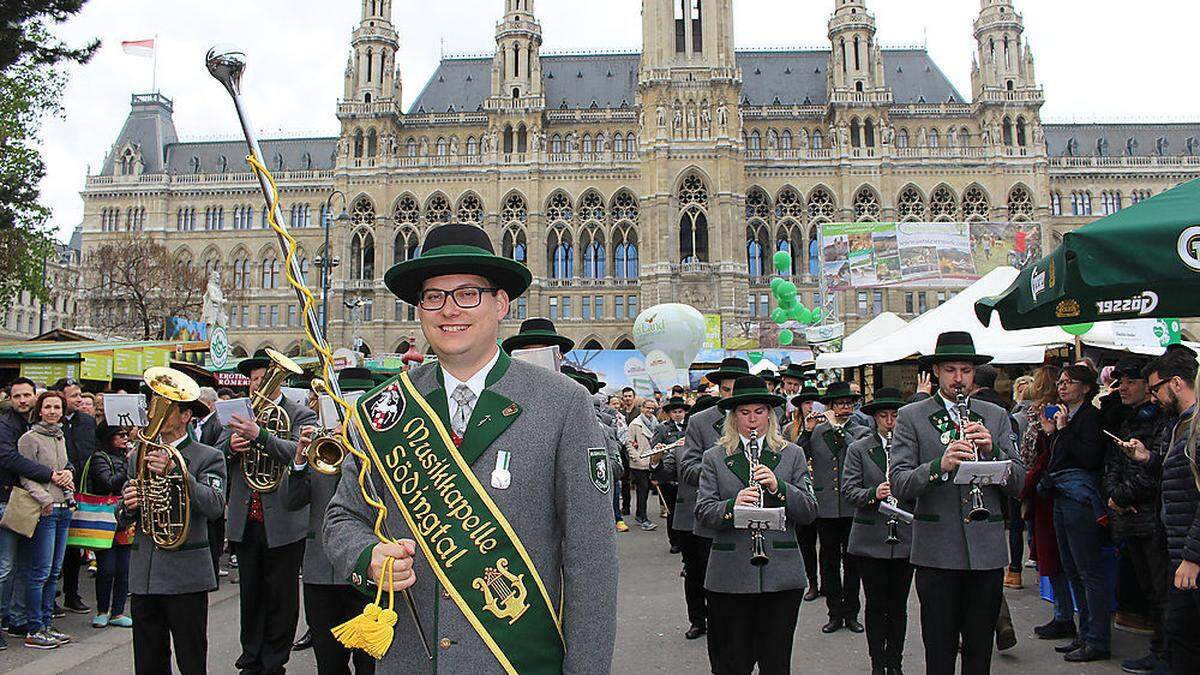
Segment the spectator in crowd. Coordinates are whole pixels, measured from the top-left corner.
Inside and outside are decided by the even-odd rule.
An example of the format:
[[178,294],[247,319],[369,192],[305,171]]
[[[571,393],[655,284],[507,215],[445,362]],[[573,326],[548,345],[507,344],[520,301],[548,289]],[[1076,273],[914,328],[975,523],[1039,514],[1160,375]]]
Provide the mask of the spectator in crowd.
[[1143,371],[1148,391],[1161,408],[1167,422],[1165,432],[1154,449],[1148,448],[1140,439],[1132,438],[1122,443],[1122,449],[1135,460],[1153,470],[1161,467],[1161,513],[1170,561],[1168,573],[1171,582],[1166,605],[1164,630],[1169,653],[1170,673],[1180,675],[1200,672],[1200,641],[1196,629],[1200,622],[1200,592],[1197,587],[1200,570],[1200,467],[1196,460],[1195,434],[1196,392],[1194,386],[1197,364],[1194,354],[1180,349],[1168,349],[1167,353],[1154,361]]
[[[647,505],[650,486],[650,469],[661,462],[662,453],[651,453],[653,447],[653,438],[661,423],[657,419],[659,404],[652,399],[645,399],[641,406],[641,414],[630,422],[626,446],[629,457],[628,479],[636,493],[635,521],[642,530],[651,531],[658,527],[647,518]],[[629,502],[626,502],[623,512],[627,512]]]
[[[81,476],[85,463],[94,451],[96,446],[96,428],[95,419],[89,414],[80,410],[80,403],[83,399],[81,386],[77,380],[65,378],[57,381],[51,389],[61,392],[66,402],[66,410],[61,424],[65,439],[69,459],[74,475]],[[79,592],[79,570],[83,560],[83,550],[75,547],[69,547],[62,565],[64,606],[68,610],[75,613],[86,614],[92,610],[83,602]]]
[[[70,480],[68,471],[55,472],[46,466],[22,456],[18,450],[18,441],[29,429],[29,416],[37,397],[35,382],[20,376],[9,385],[7,393],[8,406],[0,415],[0,517],[6,508],[12,488],[25,478],[40,483],[54,482],[63,483]],[[0,621],[15,629],[22,627],[12,625],[10,618],[17,607],[24,608],[24,587],[14,590],[15,571],[18,551],[27,540],[7,528],[0,528]],[[0,649],[6,648],[6,640],[0,631]],[[20,593],[20,598],[14,598],[14,593]]]
[[96,394],[89,392],[82,392],[79,404],[79,410],[88,414],[95,418]]
[[1070,365],[1063,370],[1058,379],[1058,393],[1061,406],[1051,415],[1043,415],[1041,422],[1051,444],[1049,464],[1038,488],[1041,492],[1054,491],[1054,521],[1061,562],[1074,591],[1079,610],[1078,636],[1070,644],[1056,648],[1068,662],[1086,662],[1109,659],[1110,653],[1110,626],[1111,589],[1105,572],[1102,552],[1106,536],[1101,523],[1106,514],[1104,501],[1101,496],[1101,476],[1104,465],[1106,445],[1102,437],[1100,412],[1091,402],[1097,391],[1097,372],[1086,365]]
[[221,400],[230,400],[235,398],[235,392],[228,388],[222,388],[217,391],[218,397]]
[[[1106,459],[1103,485],[1108,501],[1109,520],[1113,535],[1124,545],[1124,557],[1128,559],[1133,573],[1135,593],[1146,599],[1148,619],[1153,631],[1148,655],[1121,663],[1125,672],[1148,673],[1167,664],[1162,621],[1167,592],[1169,559],[1159,520],[1160,488],[1161,476],[1149,467],[1130,458],[1118,443],[1109,443]],[[1143,374],[1144,360],[1132,357],[1121,360],[1114,369],[1115,384],[1121,403],[1121,417],[1115,430],[1117,436],[1124,440],[1137,438],[1146,448],[1154,448],[1163,426],[1160,407],[1152,401]]]
[[24,627],[26,647],[38,649],[53,649],[72,641],[70,636],[55,629],[51,623],[59,576],[62,566],[71,514],[69,503],[74,488],[72,472],[63,479],[61,472],[69,470],[70,465],[61,422],[67,407],[66,397],[59,391],[50,390],[41,394],[33,406],[30,429],[18,439],[18,450],[23,457],[42,465],[52,472],[52,480],[44,482],[23,476],[20,484],[42,506],[41,516],[29,545],[29,567],[17,575],[16,586],[25,590],[24,616],[14,617],[13,623]]
[[[131,544],[115,541],[110,549],[97,551],[97,573],[95,579],[97,605],[92,627],[101,628],[107,626],[132,627],[132,619],[124,614],[125,606],[128,595],[128,581]],[[88,494],[103,496],[120,496],[128,477],[129,430],[119,427],[109,426],[102,423],[97,428],[98,449],[87,462],[86,485]]]

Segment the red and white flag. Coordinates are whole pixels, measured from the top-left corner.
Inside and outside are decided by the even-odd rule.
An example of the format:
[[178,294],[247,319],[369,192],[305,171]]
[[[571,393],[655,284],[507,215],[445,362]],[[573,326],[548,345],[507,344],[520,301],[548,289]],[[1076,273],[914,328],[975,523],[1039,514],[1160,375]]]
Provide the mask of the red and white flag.
[[147,39],[135,41],[123,41],[121,44],[123,51],[127,54],[142,57],[150,58],[154,56],[155,44],[155,39]]

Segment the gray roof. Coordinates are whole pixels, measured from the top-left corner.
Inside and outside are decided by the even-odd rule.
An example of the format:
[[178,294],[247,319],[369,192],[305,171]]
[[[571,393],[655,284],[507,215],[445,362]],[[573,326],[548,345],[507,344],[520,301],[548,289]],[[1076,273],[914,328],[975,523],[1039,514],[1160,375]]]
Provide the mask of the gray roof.
[[[635,105],[640,53],[569,55],[544,55],[541,60],[547,108],[617,108]],[[790,104],[824,104],[827,100],[827,78],[828,50],[746,51],[737,53],[737,62],[743,73],[743,95],[753,105]],[[491,57],[443,59],[408,112],[478,111],[490,92]],[[959,102],[967,102],[923,49],[898,49],[883,51],[886,81],[897,102],[943,102],[952,98]]]
[[[245,172],[250,170],[245,158],[247,151],[244,141],[175,142],[165,149],[168,172],[172,174]],[[259,141],[267,168],[272,171],[280,171],[279,158],[283,161],[282,170],[327,170],[333,168],[337,137],[264,140]]]
[[[1195,155],[1200,154],[1200,123],[1103,123],[1093,124],[1084,123],[1080,124],[1044,124],[1047,145],[1050,156],[1108,156]],[[1160,149],[1160,140],[1165,140],[1165,145]],[[1101,146],[1101,139],[1106,143]]]
[[113,147],[105,161],[101,175],[112,175],[117,158],[117,150],[129,142],[139,147],[142,154],[145,173],[161,173],[163,169],[163,150],[166,145],[178,141],[172,117],[173,106],[171,100],[157,94],[132,95],[131,111]]

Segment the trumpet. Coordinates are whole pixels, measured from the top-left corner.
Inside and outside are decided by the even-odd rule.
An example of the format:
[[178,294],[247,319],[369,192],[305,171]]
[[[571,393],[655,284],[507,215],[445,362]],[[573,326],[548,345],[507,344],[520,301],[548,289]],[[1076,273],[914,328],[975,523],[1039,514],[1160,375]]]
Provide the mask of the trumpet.
[[[758,439],[758,432],[756,428],[750,432],[749,444],[747,448],[750,470],[750,484],[758,486],[757,508],[761,509],[764,505],[763,487],[755,481],[754,474],[760,463],[761,448]],[[765,551],[765,536],[760,528],[751,528],[752,546],[751,564],[756,567],[761,567],[769,564],[769,558]]]
[[[302,374],[302,369],[287,356],[268,348],[266,352],[271,360],[263,379],[251,397],[251,409],[258,424],[272,435],[286,439],[291,433],[291,418],[282,406],[272,401],[268,396],[280,387],[287,376]],[[281,483],[286,466],[266,451],[252,447],[242,457],[242,471],[247,484],[254,490],[263,493],[274,492]]]
[[[162,426],[174,408],[180,404],[196,400],[200,389],[194,380],[182,372],[164,367],[153,367],[144,372],[143,380],[150,391],[147,416],[149,421],[146,427],[137,431],[135,437],[137,477],[132,479],[137,489],[139,505],[139,530],[153,540],[154,544],[161,549],[171,551],[179,549],[186,541],[190,527],[191,498],[186,464],[182,456],[172,445],[162,442],[159,437]],[[165,452],[171,460],[171,468],[162,476],[149,471],[147,456],[153,450]]]
[[[973,482],[969,496],[971,507],[966,519],[969,522],[987,521],[991,514],[984,503],[983,494],[978,482]],[[967,440],[966,429],[969,422],[969,408],[963,387],[959,386],[956,392],[955,408],[958,419],[958,438]],[[974,455],[974,460],[978,459],[977,450],[973,441],[971,441],[972,451]]]
[[[305,453],[309,464],[318,472],[327,475],[335,475],[340,473],[341,466],[346,456],[349,452],[340,430],[321,429],[310,443]],[[323,379],[315,379],[311,381],[312,390],[318,394],[327,393],[328,389]]]

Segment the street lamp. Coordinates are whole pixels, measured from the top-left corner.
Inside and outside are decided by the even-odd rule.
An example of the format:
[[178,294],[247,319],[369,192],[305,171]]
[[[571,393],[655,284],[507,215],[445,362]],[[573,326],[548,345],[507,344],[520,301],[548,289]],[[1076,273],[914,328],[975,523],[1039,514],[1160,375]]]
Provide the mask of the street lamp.
[[[346,209],[348,199],[344,193],[335,189],[328,197],[325,203],[322,215],[322,224],[324,231],[324,255],[318,256],[314,262],[320,267],[322,283],[322,331],[328,340],[328,294],[331,272],[335,268],[340,264],[340,258],[330,255],[330,228],[331,222],[335,222],[340,226],[350,225],[351,219]],[[341,197],[343,208],[335,220],[328,217],[332,210],[332,202],[337,196]]]

